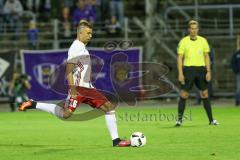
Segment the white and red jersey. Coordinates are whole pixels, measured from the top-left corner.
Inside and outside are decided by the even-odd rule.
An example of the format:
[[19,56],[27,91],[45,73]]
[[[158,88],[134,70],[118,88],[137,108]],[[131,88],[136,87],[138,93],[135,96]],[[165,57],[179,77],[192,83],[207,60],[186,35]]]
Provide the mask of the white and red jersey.
[[91,62],[90,55],[85,45],[81,41],[77,40],[75,40],[70,47],[68,51],[68,60],[67,58],[68,63],[74,63],[75,65],[75,66],[72,73],[73,73],[73,75],[74,85],[83,87],[88,88],[94,88],[91,83]]

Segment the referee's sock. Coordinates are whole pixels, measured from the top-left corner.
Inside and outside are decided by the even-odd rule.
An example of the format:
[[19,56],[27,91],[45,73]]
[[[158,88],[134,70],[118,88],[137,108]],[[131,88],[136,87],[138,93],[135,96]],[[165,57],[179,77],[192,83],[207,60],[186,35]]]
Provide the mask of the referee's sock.
[[180,98],[180,99],[178,103],[178,121],[181,121],[182,122],[183,115],[185,108],[186,103],[186,99],[185,99],[181,97]]
[[204,108],[207,114],[209,121],[210,122],[214,121],[213,120],[212,111],[210,102],[209,98],[204,98],[202,99],[203,101]]

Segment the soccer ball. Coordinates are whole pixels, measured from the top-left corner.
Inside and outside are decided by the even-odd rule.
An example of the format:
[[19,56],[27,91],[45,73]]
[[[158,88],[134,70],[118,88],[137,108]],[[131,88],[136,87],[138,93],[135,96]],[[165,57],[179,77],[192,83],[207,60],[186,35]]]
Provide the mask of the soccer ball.
[[131,146],[136,147],[140,147],[145,145],[146,143],[146,137],[143,133],[139,132],[134,132],[131,136],[130,138],[131,142]]

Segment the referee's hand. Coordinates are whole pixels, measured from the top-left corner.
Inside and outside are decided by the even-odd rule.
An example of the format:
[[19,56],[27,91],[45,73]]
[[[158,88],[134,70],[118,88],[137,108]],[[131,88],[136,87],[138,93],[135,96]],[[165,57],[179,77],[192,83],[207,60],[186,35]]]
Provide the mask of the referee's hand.
[[178,78],[179,82],[183,85],[185,84],[184,75],[183,74],[179,74]]
[[206,80],[207,82],[211,81],[211,72],[207,72],[206,76]]

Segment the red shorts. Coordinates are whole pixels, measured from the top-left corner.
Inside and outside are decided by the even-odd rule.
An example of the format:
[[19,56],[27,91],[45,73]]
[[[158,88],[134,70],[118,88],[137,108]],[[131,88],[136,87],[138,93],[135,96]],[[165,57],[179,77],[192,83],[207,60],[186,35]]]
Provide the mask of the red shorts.
[[77,87],[77,91],[78,93],[77,97],[73,98],[72,98],[70,94],[69,94],[67,98],[64,106],[69,109],[73,112],[81,103],[84,103],[89,105],[94,108],[99,108],[106,102],[108,102],[108,99],[101,93],[94,88],[90,88],[80,87],[81,86]]

